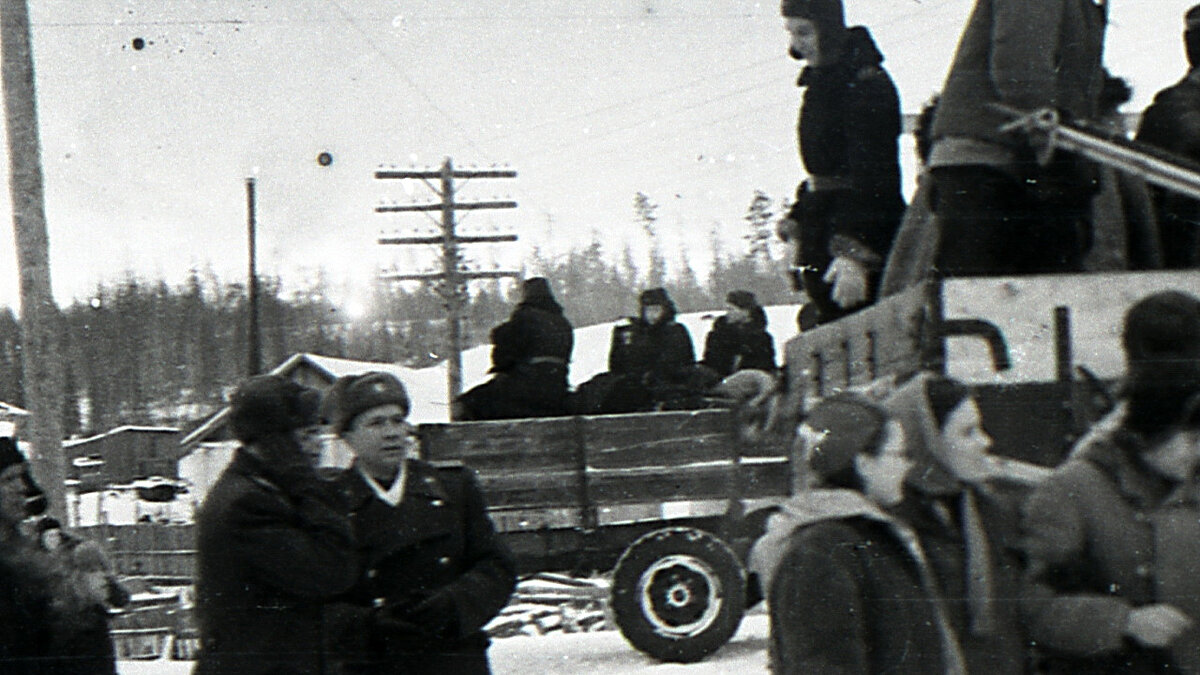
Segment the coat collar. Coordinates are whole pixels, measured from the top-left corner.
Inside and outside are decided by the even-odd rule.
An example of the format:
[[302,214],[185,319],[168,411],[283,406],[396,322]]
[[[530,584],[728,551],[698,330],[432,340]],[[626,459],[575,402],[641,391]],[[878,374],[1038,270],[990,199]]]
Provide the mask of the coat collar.
[[1146,442],[1141,436],[1124,428],[1118,424],[1112,424],[1102,433],[1086,438],[1088,442],[1073,453],[1074,457],[1090,463],[1111,479],[1120,493],[1133,504],[1142,509],[1151,508],[1161,505],[1166,499],[1179,491],[1179,487],[1154,472],[1137,458],[1148,449]]
[[[447,493],[439,478],[435,467],[421,460],[409,459],[407,463],[407,473],[404,491],[405,499],[411,496],[417,496],[429,500],[439,499],[446,500]],[[356,510],[372,499],[377,499],[375,493],[360,475],[356,464],[342,476],[343,486],[349,496],[351,506]]]

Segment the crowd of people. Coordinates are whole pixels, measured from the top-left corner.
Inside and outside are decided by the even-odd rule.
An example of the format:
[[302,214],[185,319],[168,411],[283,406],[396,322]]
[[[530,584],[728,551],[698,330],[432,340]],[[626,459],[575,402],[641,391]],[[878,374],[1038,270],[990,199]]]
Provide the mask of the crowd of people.
[[1066,461],[1035,486],[1013,484],[989,455],[991,442],[969,390],[953,380],[922,373],[886,393],[846,392],[819,402],[804,418],[793,454],[802,478],[794,496],[782,504],[751,551],[750,564],[770,607],[770,663],[775,673],[1200,673],[1200,590],[1193,570],[1200,557],[1200,298],[1175,290],[1148,295],[1129,310],[1121,329],[1128,369],[1118,404],[1077,442]]
[[[1085,435],[1048,479],[1030,488],[1000,481],[978,405],[965,385],[932,374],[918,374],[885,393],[846,392],[821,401],[806,413],[795,434],[796,492],[773,513],[748,562],[770,611],[769,661],[775,673],[1118,673],[1200,672],[1200,588],[1192,571],[1200,555],[1200,297],[1166,290],[1141,299],[1124,317],[1122,335],[1128,369],[1117,405]],[[898,146],[903,122],[897,90],[868,28],[846,25],[842,0],[781,0],[791,57],[804,62],[797,136],[805,177],[777,231],[793,248],[790,277],[810,300],[798,318],[802,330],[834,321],[924,278],[1200,267],[1200,203],[1047,146],[1047,139],[1010,124],[1021,115],[1049,108],[1073,124],[1125,136],[1118,111],[1130,88],[1102,66],[1107,0],[976,0],[940,94],[923,112],[916,131],[922,171],[911,205],[902,198]],[[278,375],[253,376],[234,392],[228,422],[240,446],[197,514],[196,611],[202,641],[195,673],[488,673],[486,624],[507,604],[517,580],[513,556],[493,526],[472,471],[420,461],[406,387],[389,373],[340,377],[325,394]],[[613,327],[607,370],[571,392],[568,383],[574,333],[546,278],[527,279],[511,316],[491,332],[492,378],[453,401],[456,420],[488,420],[691,408],[715,392],[775,382],[776,354],[763,308],[748,290],[731,290],[699,357],[665,288],[642,291],[636,315]],[[99,546],[64,532],[59,521],[43,516],[45,501],[13,439],[0,438],[0,662],[5,673],[116,673],[106,612],[130,601]],[[1191,68],[1180,82],[1159,93],[1143,116],[1135,140],[1200,166],[1200,10],[1186,13],[1184,39]],[[332,434],[354,450],[349,468],[323,466],[322,440]]]
[[523,281],[522,296],[508,320],[491,331],[491,378],[459,396],[453,404],[452,418],[459,421],[493,420],[585,414],[613,414],[702,407],[721,380],[739,371],[754,370],[774,375],[777,371],[774,341],[767,329],[767,315],[754,294],[744,289],[727,293],[725,314],[715,319],[699,361],[690,330],[676,319],[677,308],[667,291],[659,286],[641,292],[637,315],[618,322],[612,331],[607,370],[571,391],[567,383],[573,344],[572,327],[554,297],[550,281],[540,276]]

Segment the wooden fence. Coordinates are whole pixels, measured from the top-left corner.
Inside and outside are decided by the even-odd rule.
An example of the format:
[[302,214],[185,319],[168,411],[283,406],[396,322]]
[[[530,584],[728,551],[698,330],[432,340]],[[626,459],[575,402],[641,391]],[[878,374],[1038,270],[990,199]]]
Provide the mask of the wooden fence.
[[81,535],[100,542],[120,575],[146,577],[167,581],[190,582],[195,576],[195,525],[171,525],[152,523],[139,523],[130,525],[101,525],[78,528],[74,531]]

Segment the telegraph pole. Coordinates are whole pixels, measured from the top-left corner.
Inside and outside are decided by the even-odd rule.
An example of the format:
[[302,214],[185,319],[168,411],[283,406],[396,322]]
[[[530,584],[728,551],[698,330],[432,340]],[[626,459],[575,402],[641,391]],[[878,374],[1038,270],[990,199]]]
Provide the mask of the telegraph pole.
[[40,484],[47,496],[50,514],[67,523],[65,497],[65,460],[62,449],[62,415],[64,377],[57,336],[58,309],[52,296],[34,75],[28,7],[25,0],[0,0],[0,55],[10,170],[10,189],[20,282],[23,375],[26,401],[32,413],[33,452],[30,459]]
[[[441,233],[435,236],[405,236],[381,237],[377,242],[382,245],[441,245],[442,270],[437,273],[387,273],[380,278],[390,281],[438,281],[438,292],[446,303],[447,319],[448,366],[447,370],[449,402],[453,402],[462,390],[461,353],[463,344],[461,324],[462,313],[467,297],[467,282],[477,279],[520,278],[520,271],[468,271],[464,267],[460,248],[461,244],[515,242],[516,234],[475,234],[463,236],[456,234],[456,211],[517,208],[516,201],[455,202],[455,181],[477,178],[516,178],[516,171],[505,169],[454,169],[451,158],[446,158],[439,169],[380,169],[375,172],[375,179],[420,179],[442,199],[437,203],[402,205],[380,205],[375,210],[379,213],[424,212],[441,212]],[[436,188],[430,179],[436,179],[440,182]]]
[[248,283],[247,287],[248,301],[248,376],[257,375],[261,370],[261,353],[259,323],[259,297],[256,264],[256,181],[252,176],[246,179],[247,209],[248,261]]

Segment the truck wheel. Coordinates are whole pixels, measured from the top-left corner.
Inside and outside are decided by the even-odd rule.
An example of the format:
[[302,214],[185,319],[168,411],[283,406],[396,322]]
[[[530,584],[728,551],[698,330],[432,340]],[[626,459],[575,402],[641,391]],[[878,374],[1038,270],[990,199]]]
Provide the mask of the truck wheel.
[[717,537],[701,530],[680,527],[658,530],[645,535],[626,548],[615,568],[612,589],[612,608],[616,624],[627,641],[639,650],[661,661],[685,663],[697,662],[714,652],[729,640],[741,622],[745,606],[746,574],[736,555]]

